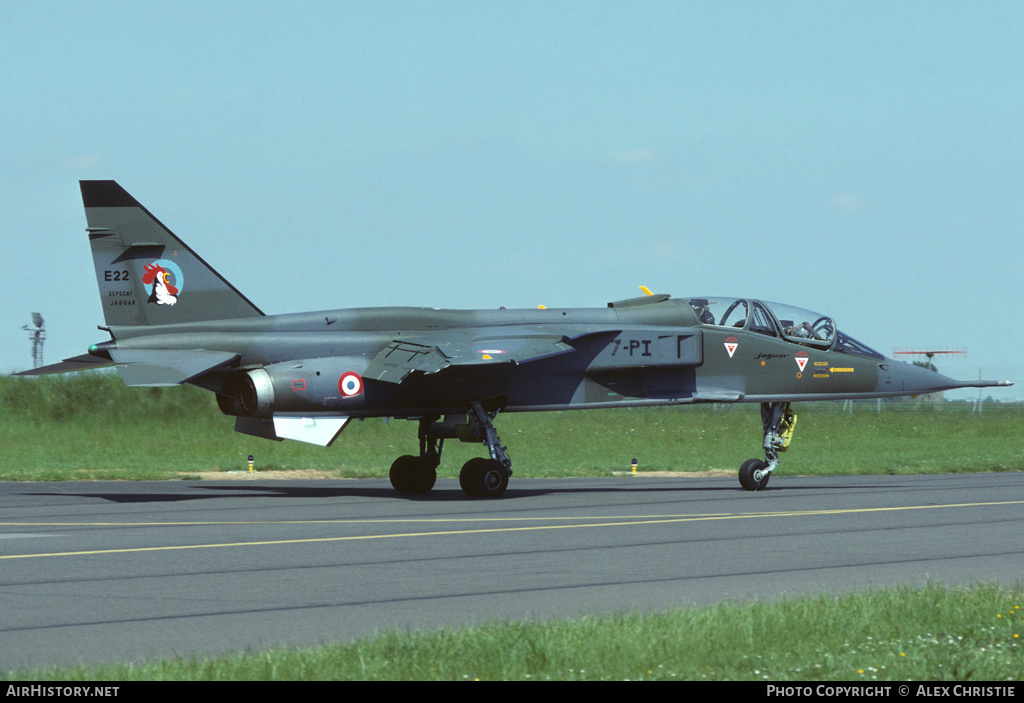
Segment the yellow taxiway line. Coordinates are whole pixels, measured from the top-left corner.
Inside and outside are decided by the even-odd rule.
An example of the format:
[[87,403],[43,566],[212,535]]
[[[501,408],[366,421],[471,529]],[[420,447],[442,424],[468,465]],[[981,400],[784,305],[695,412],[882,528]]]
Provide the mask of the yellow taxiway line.
[[[802,517],[813,516],[984,507],[1024,504],[1024,500],[952,504],[793,511],[732,514],[622,516],[591,517],[479,518],[413,518],[345,520],[281,521],[219,522],[163,522],[127,523],[105,522],[2,522],[0,527],[50,527],[105,526],[128,527],[266,525],[339,524],[469,522],[545,522],[558,521],[562,524],[491,527],[464,529],[310,538],[122,548],[24,554],[0,555],[0,560],[186,550],[295,544],[305,544],[495,533],[506,533],[570,529],[629,526],[778,517]],[[573,524],[563,524],[573,520]]]

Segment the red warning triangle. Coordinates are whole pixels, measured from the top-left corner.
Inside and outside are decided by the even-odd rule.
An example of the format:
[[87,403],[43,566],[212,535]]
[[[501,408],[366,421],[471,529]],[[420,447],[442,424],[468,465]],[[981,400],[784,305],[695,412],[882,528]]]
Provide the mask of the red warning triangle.
[[808,361],[808,356],[806,352],[800,352],[796,355],[795,359],[800,371],[802,373]]

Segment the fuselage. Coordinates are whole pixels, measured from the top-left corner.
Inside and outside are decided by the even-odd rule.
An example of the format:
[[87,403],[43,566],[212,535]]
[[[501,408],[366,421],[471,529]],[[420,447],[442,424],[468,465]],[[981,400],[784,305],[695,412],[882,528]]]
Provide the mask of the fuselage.
[[[235,379],[259,369],[261,404],[232,414],[309,413],[343,413],[349,416],[413,416],[463,411],[468,404],[484,400],[507,411],[723,402],[770,402],[814,399],[888,397],[960,386],[957,382],[933,372],[889,359],[837,332],[828,317],[827,339],[800,339],[784,332],[784,323],[767,313],[771,305],[742,299],[744,314],[712,320],[694,302],[708,299],[669,299],[666,295],[615,302],[604,308],[461,310],[398,307],[345,309],[155,326],[110,328],[118,349],[222,351],[238,355],[233,366],[190,381],[227,397],[239,393]],[[434,349],[451,363],[436,370],[411,374],[400,383],[383,382],[365,375],[384,350],[398,341]],[[508,340],[549,340],[562,338],[568,351],[519,363],[502,359]],[[366,377],[357,394],[346,394],[340,380],[348,373]]]

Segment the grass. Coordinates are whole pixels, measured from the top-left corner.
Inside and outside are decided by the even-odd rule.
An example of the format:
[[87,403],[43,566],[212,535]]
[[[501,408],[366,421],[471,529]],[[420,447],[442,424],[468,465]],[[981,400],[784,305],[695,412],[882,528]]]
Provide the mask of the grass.
[[286,649],[233,653],[206,659],[183,658],[95,667],[51,668],[8,673],[10,680],[112,681],[159,680],[711,680],[880,682],[885,681],[1018,681],[1023,680],[1024,590],[984,584],[955,589],[933,584],[920,588],[899,587],[854,594],[717,605],[652,614],[625,614],[549,622],[518,622],[432,632],[389,632],[351,643],[304,650]]
[[[233,419],[220,413],[211,394],[195,388],[128,388],[110,373],[85,373],[59,377],[0,379],[0,480],[167,479],[198,472],[245,469],[248,455],[255,455],[257,470],[321,469],[344,477],[385,477],[395,456],[417,452],[416,423],[375,419],[350,423],[334,445],[327,449],[295,442],[274,442],[233,433]],[[516,477],[598,476],[628,469],[635,457],[641,471],[735,471],[745,459],[760,455],[761,428],[758,405],[733,405],[503,414],[495,423],[514,463]],[[989,405],[983,415],[971,413],[968,405],[889,402],[880,414],[874,402],[858,406],[852,415],[841,412],[841,404],[796,404],[799,419],[791,450],[782,457],[781,475],[889,474],[1024,470],[1024,407]],[[465,460],[486,453],[483,445],[447,441],[439,477],[456,477]]]

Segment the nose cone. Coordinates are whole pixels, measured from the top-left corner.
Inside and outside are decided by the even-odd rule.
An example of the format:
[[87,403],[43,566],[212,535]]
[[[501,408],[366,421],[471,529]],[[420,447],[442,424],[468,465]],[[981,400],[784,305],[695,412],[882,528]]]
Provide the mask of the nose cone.
[[887,358],[879,366],[879,378],[877,390],[879,394],[889,396],[919,395],[960,388],[999,386],[1013,385],[1012,381],[993,381],[989,380],[967,381],[959,381],[923,367]]

